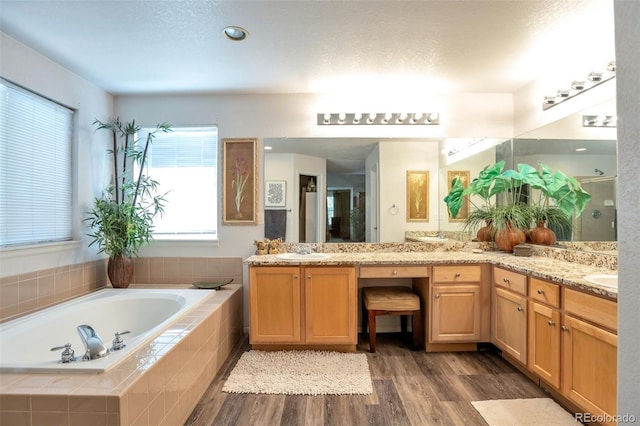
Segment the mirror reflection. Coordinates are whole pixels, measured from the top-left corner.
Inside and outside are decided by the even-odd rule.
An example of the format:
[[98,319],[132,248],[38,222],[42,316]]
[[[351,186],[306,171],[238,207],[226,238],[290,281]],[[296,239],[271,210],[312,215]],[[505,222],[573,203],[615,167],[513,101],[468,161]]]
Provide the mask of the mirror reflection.
[[[273,138],[264,140],[264,145],[272,148],[265,151],[265,180],[287,180],[287,241],[302,242],[383,242],[400,240],[385,240],[377,225],[377,215],[393,210],[393,205],[381,205],[377,200],[389,195],[377,192],[376,179],[380,140],[372,138]],[[615,100],[611,100],[509,140],[499,141],[482,141],[488,148],[475,146],[469,150],[475,152],[463,158],[441,167],[432,177],[438,187],[438,205],[431,207],[432,220],[437,222],[436,231],[461,231],[464,223],[449,219],[444,203],[440,202],[447,193],[447,172],[452,171],[469,171],[472,180],[484,166],[505,159],[509,168],[521,163],[534,165],[541,163],[577,178],[593,198],[575,225],[571,235],[559,236],[560,245],[570,248],[582,248],[610,251],[612,246],[577,244],[572,242],[585,241],[594,242],[617,241],[616,204],[617,161],[616,156],[616,127],[583,128],[583,115],[615,115]],[[411,223],[403,223],[404,230],[412,232]],[[444,151],[444,141],[438,141],[437,150]],[[316,201],[309,206],[307,200],[314,197]]]

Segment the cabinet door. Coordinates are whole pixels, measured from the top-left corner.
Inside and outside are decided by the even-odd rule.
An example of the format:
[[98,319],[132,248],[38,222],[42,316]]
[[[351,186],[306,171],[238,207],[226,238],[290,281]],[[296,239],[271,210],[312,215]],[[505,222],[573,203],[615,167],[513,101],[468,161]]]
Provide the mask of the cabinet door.
[[529,368],[549,384],[559,389],[560,383],[560,311],[535,302],[530,302],[529,308]]
[[300,271],[298,267],[250,267],[249,295],[250,315],[250,343],[299,343],[301,339],[301,302]]
[[616,415],[617,379],[617,335],[575,318],[565,315],[562,332],[563,354],[563,379],[562,388],[563,394],[573,401],[586,411],[595,416]]
[[430,342],[476,342],[480,340],[481,320],[480,285],[433,285],[431,291],[431,298],[432,306],[430,320]]
[[527,304],[526,297],[516,293],[494,286],[492,306],[492,342],[506,353],[517,360],[525,364],[527,360]]
[[305,301],[305,321],[306,343],[315,343],[340,344],[342,343],[357,344],[357,283],[355,277],[355,267],[304,267]]

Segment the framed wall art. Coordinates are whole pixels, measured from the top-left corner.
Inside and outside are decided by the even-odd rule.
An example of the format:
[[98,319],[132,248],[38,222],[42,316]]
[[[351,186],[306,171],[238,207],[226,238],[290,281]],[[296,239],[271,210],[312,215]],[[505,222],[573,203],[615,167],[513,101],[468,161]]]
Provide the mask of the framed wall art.
[[429,196],[429,172],[427,171],[408,170],[406,173],[407,195],[407,222],[429,222],[429,204],[428,200]]
[[[448,190],[451,190],[452,186],[453,179],[459,178],[464,188],[468,186],[470,182],[470,171],[450,170],[448,173]],[[449,212],[448,216],[448,222],[465,222],[469,215],[469,200],[467,196],[465,196],[462,203],[461,207],[456,217],[457,218],[453,218]]]
[[223,223],[231,225],[257,225],[257,173],[256,169],[257,163],[257,139],[223,139]]
[[265,198],[264,207],[286,207],[286,181],[265,181]]

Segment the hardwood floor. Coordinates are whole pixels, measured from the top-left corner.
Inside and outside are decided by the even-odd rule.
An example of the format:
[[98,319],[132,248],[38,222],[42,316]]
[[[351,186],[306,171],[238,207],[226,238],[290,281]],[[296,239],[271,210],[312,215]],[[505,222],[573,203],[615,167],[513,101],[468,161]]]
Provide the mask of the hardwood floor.
[[409,350],[398,334],[378,334],[376,353],[370,355],[366,339],[358,345],[358,352],[367,352],[374,390],[372,395],[334,396],[297,396],[242,394],[227,394],[220,390],[241,354],[250,349],[247,341],[240,345],[229,358],[192,413],[186,425],[224,425],[354,425],[487,425],[469,401],[495,399],[549,397],[543,390],[492,351],[449,353],[430,353]]

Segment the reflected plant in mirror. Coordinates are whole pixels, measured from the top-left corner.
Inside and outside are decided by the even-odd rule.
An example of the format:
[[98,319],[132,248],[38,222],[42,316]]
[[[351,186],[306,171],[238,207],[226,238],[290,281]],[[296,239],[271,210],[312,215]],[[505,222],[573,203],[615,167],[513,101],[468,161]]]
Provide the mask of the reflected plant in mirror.
[[[466,189],[458,178],[453,180],[451,190],[444,199],[450,214],[455,218],[459,211],[465,198],[474,195],[480,198],[484,204],[479,206],[470,201],[475,208],[469,215],[465,223],[465,229],[476,229],[483,221],[487,225],[480,229],[477,236],[479,241],[486,241],[491,235],[500,249],[511,252],[514,245],[525,242],[527,233],[533,243],[552,245],[556,240],[554,231],[544,227],[545,223],[566,231],[571,229],[572,218],[580,216],[591,197],[580,185],[576,178],[568,176],[560,171],[552,172],[550,168],[541,164],[541,171],[530,165],[522,163],[518,164],[518,170],[504,170],[505,162],[501,161],[493,165],[485,167]],[[528,229],[535,220],[537,227]]]

